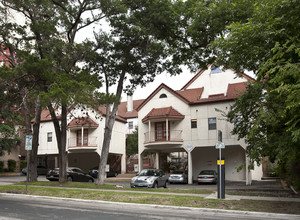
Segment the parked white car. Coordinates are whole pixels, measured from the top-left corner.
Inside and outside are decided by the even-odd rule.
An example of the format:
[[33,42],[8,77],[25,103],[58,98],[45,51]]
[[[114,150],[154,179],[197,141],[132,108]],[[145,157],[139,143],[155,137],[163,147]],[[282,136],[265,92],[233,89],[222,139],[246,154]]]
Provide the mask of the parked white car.
[[174,171],[173,171],[170,175],[168,180],[170,184],[175,183],[186,183],[184,184],[188,183],[188,171],[186,170],[176,170]]
[[162,170],[158,169],[144,169],[135,177],[133,177],[130,184],[131,186],[131,188],[139,187],[143,187],[154,188],[162,187],[166,188],[168,179],[164,172]]

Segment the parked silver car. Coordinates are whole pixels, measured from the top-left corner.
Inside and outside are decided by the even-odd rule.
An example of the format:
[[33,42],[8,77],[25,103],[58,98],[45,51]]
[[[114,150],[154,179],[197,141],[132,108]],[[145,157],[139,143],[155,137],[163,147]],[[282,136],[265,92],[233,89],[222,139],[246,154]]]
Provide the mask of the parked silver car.
[[199,174],[197,180],[198,178],[198,184],[203,183],[216,183],[217,181],[217,174],[215,170],[202,170]]
[[143,169],[135,178],[134,176],[131,180],[130,186],[131,184],[131,188],[139,187],[143,187],[154,188],[162,187],[166,188],[167,186],[167,181],[168,181],[167,177],[163,171],[159,169]]
[[188,183],[188,171],[186,170],[176,170],[174,171],[170,174],[170,175],[168,180],[170,184],[175,183]]

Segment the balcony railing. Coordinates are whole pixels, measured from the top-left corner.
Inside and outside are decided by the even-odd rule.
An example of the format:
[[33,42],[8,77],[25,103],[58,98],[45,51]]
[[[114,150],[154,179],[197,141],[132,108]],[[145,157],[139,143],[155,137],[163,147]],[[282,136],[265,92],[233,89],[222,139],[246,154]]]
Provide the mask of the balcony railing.
[[87,141],[83,140],[83,143],[80,142],[82,141],[78,141],[76,137],[70,137],[68,140],[68,147],[71,148],[75,148],[79,147],[77,148],[84,147],[97,147],[97,137],[89,136],[88,137]]
[[[182,130],[172,130],[170,131],[169,132],[169,137],[167,138],[165,134],[164,136],[166,137],[162,138],[158,138],[155,131],[148,132],[144,133],[144,141],[145,143],[162,142],[179,142],[183,141],[182,136]],[[150,136],[149,138],[149,134],[150,132]]]

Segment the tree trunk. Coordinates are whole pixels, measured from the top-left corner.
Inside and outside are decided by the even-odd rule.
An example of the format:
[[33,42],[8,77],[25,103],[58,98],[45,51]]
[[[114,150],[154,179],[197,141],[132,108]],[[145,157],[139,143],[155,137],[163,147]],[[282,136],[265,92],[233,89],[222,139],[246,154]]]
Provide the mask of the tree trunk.
[[105,127],[104,138],[100,157],[99,170],[98,172],[97,185],[102,185],[104,184],[105,174],[106,174],[105,170],[108,158],[110,143],[112,134],[112,130],[114,125],[116,114],[118,108],[119,102],[123,88],[123,85],[125,74],[124,70],[121,75],[119,80],[117,89],[116,96],[119,99],[113,103],[113,109],[111,113],[109,113],[110,109],[110,104],[107,105],[106,110],[106,116]]
[[[35,106],[35,118],[33,126],[33,133],[32,150],[30,151],[29,158],[27,158],[27,160],[29,159],[30,160],[29,169],[29,182],[33,182],[37,181],[37,162],[36,157],[37,159],[37,153],[39,142],[39,129],[40,125],[41,107],[40,96],[38,95],[36,99]],[[27,95],[24,89],[23,91],[23,103],[25,114],[25,127],[26,131],[24,132],[28,135],[32,134],[31,126],[31,122],[30,111],[27,100]]]
[[57,140],[57,144],[59,153],[58,157],[59,169],[59,182],[62,183],[66,183],[67,181],[67,156],[68,154],[66,150],[66,138],[67,130],[66,132],[67,126],[67,109],[66,105],[62,104],[61,111],[61,124],[59,124],[59,121],[56,115],[51,103],[48,106],[54,126]]
[[30,160],[29,167],[29,182],[33,182],[37,181],[37,154],[39,142],[39,131],[40,127],[41,109],[42,111],[41,105],[40,96],[38,95],[35,102],[35,116],[33,126],[33,130],[32,149],[29,155]]

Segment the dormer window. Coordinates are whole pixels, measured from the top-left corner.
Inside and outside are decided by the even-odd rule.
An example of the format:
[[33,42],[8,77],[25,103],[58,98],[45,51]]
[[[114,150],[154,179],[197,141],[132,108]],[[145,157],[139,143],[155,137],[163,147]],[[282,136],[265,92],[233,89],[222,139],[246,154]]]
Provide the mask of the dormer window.
[[163,93],[163,94],[160,95],[159,98],[167,98],[167,95]]

